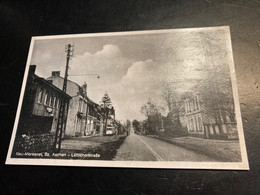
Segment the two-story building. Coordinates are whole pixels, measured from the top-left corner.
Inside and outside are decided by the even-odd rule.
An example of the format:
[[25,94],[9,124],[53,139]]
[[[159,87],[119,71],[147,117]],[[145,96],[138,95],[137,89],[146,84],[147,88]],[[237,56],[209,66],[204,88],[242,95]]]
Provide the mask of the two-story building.
[[[83,136],[91,134],[98,134],[102,133],[102,129],[104,125],[104,121],[102,115],[101,109],[100,109],[98,104],[88,98],[87,93],[87,85],[86,83],[81,86],[78,84],[68,79],[67,84],[67,93],[73,98],[70,100],[69,107],[67,125],[65,136],[70,137],[79,136]],[[47,80],[57,87],[61,89],[63,86],[63,82],[64,78],[60,76],[60,71],[53,71],[51,76],[46,79]]]
[[70,96],[43,78],[40,77],[35,74],[36,65],[31,65],[29,69],[28,77],[24,95],[23,103],[21,111],[19,125],[18,129],[21,133],[32,132],[30,133],[47,132],[54,132],[56,131],[59,112],[60,104],[62,100],[65,102],[65,115],[63,123],[64,123],[63,128],[63,132],[65,131],[69,102],[71,98]]
[[186,119],[187,129],[189,133],[194,134],[199,134],[203,135],[204,133],[203,125],[202,120],[202,116],[201,107],[199,103],[199,96],[197,95],[195,96],[184,100]]
[[69,100],[70,102],[71,97],[67,94],[43,78],[42,78],[35,74],[36,65],[30,65],[29,70],[21,109],[14,146],[12,153],[13,156],[18,152],[34,152],[53,151],[53,148],[58,125],[58,119],[61,113],[60,112],[61,102],[63,102],[64,107],[64,111],[63,120],[60,121],[60,125],[62,128],[62,137],[64,137],[64,133],[66,129],[66,122],[68,114]]
[[208,108],[208,105],[203,104],[202,98],[200,94],[195,94],[185,99],[184,102],[185,113],[182,114],[181,121],[182,126],[186,128],[189,134],[201,137],[208,138],[221,138],[234,139],[238,138],[236,126],[236,121],[231,121],[229,115],[224,113],[223,111],[218,110],[218,102],[215,102],[215,105],[211,105],[211,108]]

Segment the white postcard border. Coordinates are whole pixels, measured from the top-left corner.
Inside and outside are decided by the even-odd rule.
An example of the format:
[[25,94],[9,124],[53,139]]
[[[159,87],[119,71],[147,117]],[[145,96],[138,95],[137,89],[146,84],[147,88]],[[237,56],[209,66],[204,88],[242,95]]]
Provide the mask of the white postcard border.
[[[132,31],[120,32],[102,33],[80,34],[61,35],[43,36],[38,36],[32,37],[25,70],[16,116],[12,134],[7,156],[6,160],[6,164],[11,165],[40,165],[65,166],[94,167],[111,167],[134,168],[155,168],[178,169],[219,169],[242,170],[249,170],[249,166],[248,161],[245,141],[242,123],[241,114],[239,103],[238,92],[236,80],[235,71],[229,27],[227,26],[219,26],[215,27],[193,28],[158,30],[144,31]],[[229,50],[230,73],[231,77],[233,94],[235,104],[235,108],[237,123],[238,130],[239,140],[242,162],[197,162],[175,161],[163,161],[158,162],[144,161],[115,161],[93,160],[75,160],[67,159],[69,160],[51,159],[31,159],[11,158],[12,151],[17,130],[25,89],[30,64],[34,47],[34,43],[36,40],[59,39],[89,37],[109,36],[122,35],[156,34],[163,33],[167,33],[179,31],[187,31],[215,29],[225,29],[226,33],[227,47]]]

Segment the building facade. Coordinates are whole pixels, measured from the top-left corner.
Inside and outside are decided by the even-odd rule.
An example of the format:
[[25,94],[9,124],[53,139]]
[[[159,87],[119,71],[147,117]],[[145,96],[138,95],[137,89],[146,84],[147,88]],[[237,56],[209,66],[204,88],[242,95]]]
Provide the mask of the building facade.
[[[68,80],[67,85],[67,92],[72,98],[70,101],[68,114],[67,127],[65,132],[65,136],[69,137],[73,137],[91,135],[103,135],[103,129],[105,124],[104,115],[104,110],[87,96],[87,83],[81,86],[76,83],[72,81]],[[49,82],[61,89],[63,85],[64,78],[61,77],[59,71],[53,71],[51,77],[47,78]]]
[[64,123],[63,128],[63,133],[66,128],[66,124],[69,102],[71,98],[70,96],[46,80],[40,77],[35,74],[36,65],[31,65],[29,69],[28,77],[24,95],[23,104],[20,116],[20,119],[18,128],[21,133],[26,133],[55,132],[57,127],[57,124],[59,113],[60,104],[62,100],[65,102],[65,115],[63,123]]
[[201,107],[199,103],[199,98],[196,94],[196,96],[184,100],[185,110],[185,115],[187,127],[188,133],[195,134],[199,134],[203,135],[204,133],[202,118],[203,114],[202,113]]
[[[197,136],[207,138],[215,138],[232,139],[236,139],[238,138],[236,122],[235,121],[231,121],[229,115],[224,113],[223,111],[216,109],[220,106],[216,106],[218,103],[210,108],[203,104],[202,97],[198,94],[185,98],[184,103],[185,113],[182,115],[181,120],[182,126],[186,127],[188,133]],[[211,112],[212,109],[215,112]]]

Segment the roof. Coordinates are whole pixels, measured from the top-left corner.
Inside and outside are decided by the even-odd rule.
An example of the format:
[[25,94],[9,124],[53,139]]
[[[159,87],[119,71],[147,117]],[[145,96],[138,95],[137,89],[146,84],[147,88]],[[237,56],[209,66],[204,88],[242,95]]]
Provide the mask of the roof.
[[[63,77],[59,76],[49,76],[51,77],[47,77],[46,79],[57,78],[58,77],[62,79],[65,79]],[[80,89],[81,86],[77,83],[68,79],[67,80],[67,81],[73,83],[79,87]]]
[[[70,82],[76,85],[77,87],[78,85],[79,91],[78,93],[86,98],[90,103],[95,105],[98,106],[100,105],[96,103],[92,100],[86,95],[82,94],[80,89],[82,88],[79,84],[75,82],[68,79],[68,82]],[[51,76],[45,79],[47,79],[57,78],[57,77],[61,79],[65,79],[63,77],[59,76]]]
[[49,82],[45,79],[41,77],[37,76],[39,75],[34,74],[32,75],[37,78],[34,78],[42,82],[46,85],[47,85],[57,91],[65,96],[66,96],[71,99],[72,97],[63,91],[61,90],[57,87]]

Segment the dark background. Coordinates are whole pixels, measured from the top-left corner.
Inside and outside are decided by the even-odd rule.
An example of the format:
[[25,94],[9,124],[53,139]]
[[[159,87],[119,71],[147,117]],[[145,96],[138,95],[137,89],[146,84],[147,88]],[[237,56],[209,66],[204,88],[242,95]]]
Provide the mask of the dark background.
[[[260,0],[164,0],[158,1],[148,0],[136,1],[125,0],[101,1],[93,0],[85,1],[81,0],[43,1],[33,0],[35,1],[0,1],[0,36],[1,40],[0,79],[1,83],[0,94],[1,99],[0,104],[1,123],[0,134],[1,151],[0,156],[0,194],[30,194],[35,191],[37,195],[44,192],[59,194],[72,192],[80,194],[106,194],[110,193],[139,194],[180,194],[185,193],[230,194],[260,193],[260,77]],[[250,171],[181,170],[149,169],[105,168],[68,167],[26,166],[4,165],[15,118],[31,36],[104,32],[165,29],[195,27],[219,26],[222,25],[230,25],[239,96],[246,142],[250,166]]]

